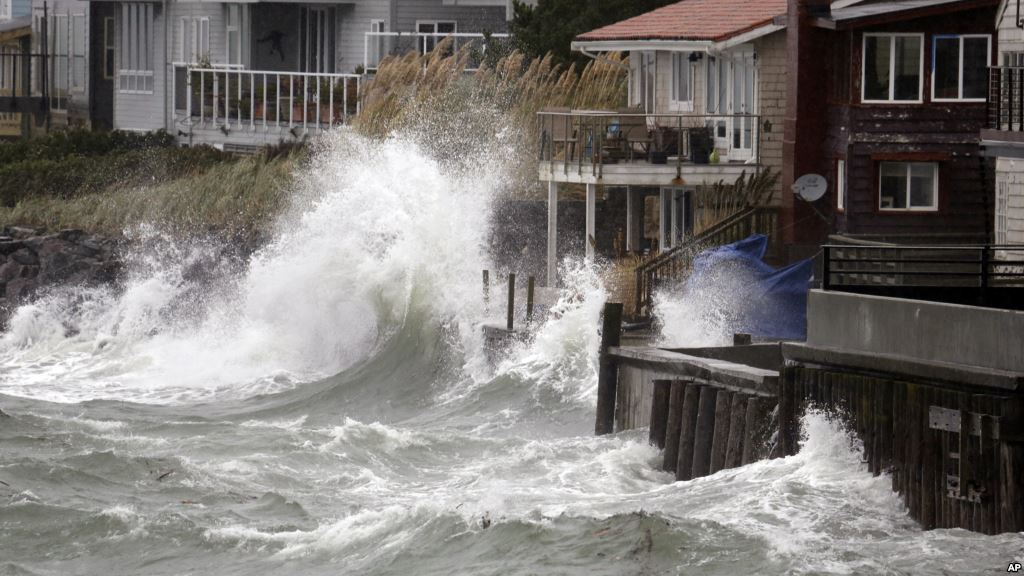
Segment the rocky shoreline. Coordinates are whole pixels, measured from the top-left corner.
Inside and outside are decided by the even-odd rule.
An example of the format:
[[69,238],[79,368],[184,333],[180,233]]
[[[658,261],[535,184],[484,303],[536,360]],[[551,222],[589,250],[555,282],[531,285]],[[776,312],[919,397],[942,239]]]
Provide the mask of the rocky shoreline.
[[0,325],[5,326],[9,316],[16,307],[49,288],[58,285],[96,285],[116,281],[121,270],[118,241],[79,230],[62,230],[56,233],[45,234],[35,228],[21,227],[5,227],[0,230]]

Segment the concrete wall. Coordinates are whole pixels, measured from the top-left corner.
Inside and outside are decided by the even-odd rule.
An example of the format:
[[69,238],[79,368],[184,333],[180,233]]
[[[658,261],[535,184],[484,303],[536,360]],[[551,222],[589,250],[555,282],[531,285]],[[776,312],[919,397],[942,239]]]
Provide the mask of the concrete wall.
[[924,361],[949,363],[1000,370],[1024,372],[1024,312],[1001,310],[891,298],[812,290],[808,298],[808,346],[837,348],[852,352],[898,355]]

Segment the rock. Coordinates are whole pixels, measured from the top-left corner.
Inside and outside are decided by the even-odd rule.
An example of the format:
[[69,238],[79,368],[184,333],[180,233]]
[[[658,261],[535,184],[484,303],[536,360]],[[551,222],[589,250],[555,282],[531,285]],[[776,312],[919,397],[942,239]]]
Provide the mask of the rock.
[[26,247],[16,251],[10,255],[10,258],[16,262],[23,265],[39,265],[39,256],[30,249]]
[[5,324],[13,310],[42,291],[60,285],[95,285],[116,282],[121,269],[116,241],[88,234],[80,230],[62,230],[56,234],[40,235],[32,228],[10,227],[2,230],[3,234],[14,240],[0,239],[0,324]]

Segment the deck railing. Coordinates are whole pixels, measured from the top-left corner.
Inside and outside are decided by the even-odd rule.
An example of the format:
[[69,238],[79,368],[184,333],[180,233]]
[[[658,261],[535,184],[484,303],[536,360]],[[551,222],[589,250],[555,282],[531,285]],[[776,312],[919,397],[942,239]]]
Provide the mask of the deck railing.
[[636,271],[636,296],[634,316],[638,318],[645,317],[650,313],[655,289],[670,281],[679,281],[690,271],[693,258],[699,250],[729,244],[746,238],[752,234],[765,234],[770,239],[767,257],[776,258],[779,247],[776,241],[771,241],[777,236],[778,218],[778,209],[773,207],[748,207],[724,219],[696,235],[689,238],[682,244],[663,252],[639,266]]
[[422,54],[430,54],[444,39],[451,39],[450,49],[453,53],[467,47],[471,52],[471,59],[465,71],[471,72],[477,70],[489,50],[504,49],[510,46],[511,38],[509,34],[499,33],[431,33],[409,32],[366,32],[364,38],[364,70],[369,73],[375,73],[380,63],[385,57],[415,52]]
[[[6,113],[20,106],[22,112],[43,113],[49,110],[58,111],[67,110],[71,98],[80,97],[84,106],[86,95],[86,57],[82,55],[63,55],[32,53],[9,49],[2,49],[0,54],[0,98],[8,100],[0,106]],[[28,108],[29,99],[31,99],[32,107]],[[13,99],[19,99],[19,103],[15,104]]]
[[325,130],[331,127],[348,123],[351,117],[358,113],[361,76],[352,74],[315,73],[249,70],[234,68],[205,67],[175,65],[174,103],[176,120],[188,128],[218,128],[226,133],[232,130],[249,131],[279,129],[303,132]]
[[1005,67],[989,67],[989,95],[987,101],[987,127],[994,130],[1015,131],[1024,131],[1024,67]]
[[822,289],[894,297],[1003,308],[1024,309],[1024,245],[921,246],[866,244],[823,245]]
[[675,165],[679,177],[683,164],[707,164],[713,159],[712,154],[715,150],[724,152],[718,161],[734,163],[759,163],[760,116],[747,114],[725,115],[706,115],[686,113],[650,114],[634,111],[592,111],[546,110],[538,113],[539,145],[539,160],[559,165],[551,168],[568,174],[603,176],[604,165],[638,161]]

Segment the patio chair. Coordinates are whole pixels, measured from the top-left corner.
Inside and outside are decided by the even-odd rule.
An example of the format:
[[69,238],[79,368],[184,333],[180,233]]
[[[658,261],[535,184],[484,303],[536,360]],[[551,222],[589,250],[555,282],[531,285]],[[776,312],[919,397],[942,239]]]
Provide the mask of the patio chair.
[[626,149],[629,156],[629,160],[634,160],[638,151],[645,157],[649,154],[652,142],[650,131],[648,129],[646,120],[643,116],[627,115],[623,115],[620,119],[619,131],[625,142]]

